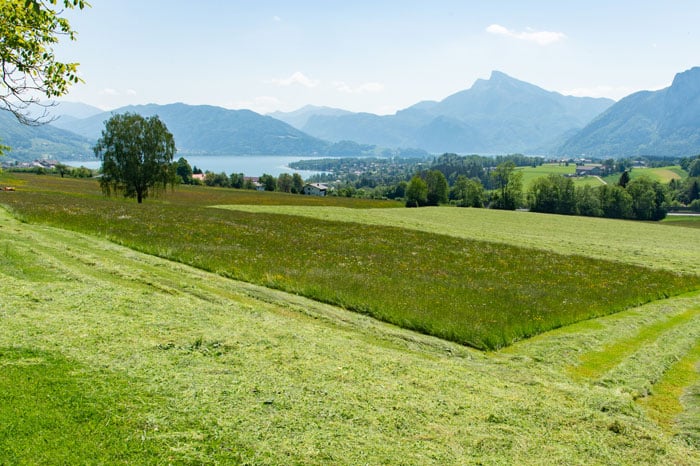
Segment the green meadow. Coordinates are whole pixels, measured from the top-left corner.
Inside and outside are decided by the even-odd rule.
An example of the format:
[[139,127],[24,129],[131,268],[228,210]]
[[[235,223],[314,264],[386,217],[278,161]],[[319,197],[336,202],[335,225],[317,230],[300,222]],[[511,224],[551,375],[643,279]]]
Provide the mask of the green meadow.
[[[107,238],[140,251],[181,262],[236,279],[271,287],[349,309],[407,328],[482,349],[496,349],[545,331],[700,287],[700,276],[565,253],[524,247],[516,242],[507,243],[388,225],[355,221],[354,212],[370,216],[376,211],[391,213],[397,209],[344,209],[334,220],[283,214],[262,211],[260,205],[248,212],[237,209],[211,208],[210,190],[187,191],[182,199],[173,193],[167,202],[152,202],[144,205],[58,191],[35,178],[37,189],[11,197],[14,214],[29,222],[41,222]],[[246,200],[247,192],[214,192],[218,202],[221,194],[228,194],[230,204]],[[456,215],[466,210],[446,207],[443,212]],[[446,216],[442,222],[431,221],[435,227],[451,223]],[[325,212],[339,207],[311,206]],[[693,250],[687,262],[697,267]],[[302,196],[276,197],[298,201]]]
[[[574,174],[576,170],[576,165],[572,163],[567,166],[563,164],[545,164],[535,167],[526,167],[518,168],[523,174],[523,188],[527,192],[532,183],[538,178],[550,175],[550,174],[563,175]],[[630,171],[630,178],[634,179],[644,175],[654,180],[665,184],[669,183],[672,179],[680,179],[687,176],[687,172],[683,171],[680,166],[666,166],[668,167],[645,168],[635,168]],[[588,176],[573,179],[576,186],[599,186],[605,183],[614,184],[618,182],[620,174],[618,173],[602,178]]]
[[[683,171],[680,166],[666,166],[668,167],[645,168],[635,168],[630,171],[630,179],[634,179],[645,175],[655,181],[658,181],[665,184],[669,183],[673,179],[681,179],[687,176],[687,172]],[[618,182],[620,175],[619,173],[605,177],[606,182],[614,184]]]
[[[0,458],[9,464],[480,464],[696,464],[700,461],[698,349],[700,317],[698,230],[667,225],[462,209],[396,209],[383,203],[354,204],[352,200],[323,199],[185,187],[143,204],[101,197],[95,182],[3,174],[2,183],[17,185],[17,192],[0,194],[0,292],[0,419]],[[485,353],[477,348],[506,348]]]

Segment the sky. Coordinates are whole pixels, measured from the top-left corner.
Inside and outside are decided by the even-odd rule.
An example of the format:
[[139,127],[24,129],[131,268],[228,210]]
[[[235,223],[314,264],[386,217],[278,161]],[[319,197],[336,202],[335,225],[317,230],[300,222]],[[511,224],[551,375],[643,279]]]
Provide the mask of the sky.
[[194,105],[204,104],[259,112],[293,111],[307,104],[389,115],[423,100],[439,100],[472,86],[476,79],[488,79],[494,69],[515,78],[566,95],[619,98],[640,90],[655,90],[669,86],[675,74],[700,65],[700,2],[696,0],[485,1],[416,1],[194,0],[89,0],[91,8],[63,13],[78,34],[76,41],[62,41],[55,49],[59,61],[80,63],[81,84],[75,85],[62,100],[85,103],[107,110],[134,104],[181,102]]

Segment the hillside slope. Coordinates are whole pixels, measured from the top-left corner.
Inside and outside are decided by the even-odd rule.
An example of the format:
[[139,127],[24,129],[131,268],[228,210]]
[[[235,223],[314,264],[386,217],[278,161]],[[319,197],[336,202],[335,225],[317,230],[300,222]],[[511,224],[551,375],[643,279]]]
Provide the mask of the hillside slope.
[[[641,380],[658,380],[675,366],[647,365],[643,350],[654,349],[657,362],[681,359],[700,333],[700,318],[686,310],[700,307],[700,296],[677,298],[547,334],[502,353],[486,354],[375,322],[369,318],[294,296],[234,281],[123,248],[106,241],[53,228],[19,223],[0,209],[0,263],[3,331],[0,335],[0,417],[11,422],[0,425],[0,456],[12,463],[52,463],[121,462],[127,456],[134,463],[462,464],[471,462],[507,464],[541,464],[544,451],[547,462],[591,464],[692,464],[700,462],[699,450],[673,437],[694,438],[684,423],[662,429],[632,399]],[[586,364],[584,358],[618,342],[634,341],[638,331],[663,328],[646,337],[649,344],[616,362],[602,384],[595,374],[571,376],[571,369]],[[41,414],[41,429],[23,430],[33,422],[31,394],[52,381],[54,359],[68,363],[69,382],[84,390],[76,393],[54,388],[51,405]],[[66,406],[90,412],[97,426],[90,436],[103,442],[98,449],[90,441],[74,442],[51,421],[54,410]],[[10,388],[26,382],[30,401],[25,404],[4,399]],[[108,409],[89,411],[96,396]],[[129,386],[129,397],[124,397],[114,380]],[[2,377],[10,372],[18,376],[12,382]],[[38,366],[45,370],[41,376],[32,370]]]
[[632,94],[615,104],[563,144],[558,151],[560,154],[574,156],[611,157],[652,155],[661,156],[687,156],[700,153],[700,67],[696,67],[676,75],[670,87],[656,91],[643,91]]
[[66,160],[93,157],[90,140],[68,131],[50,125],[28,126],[20,124],[13,115],[5,111],[0,111],[0,143],[8,146],[12,149],[0,161],[4,162],[9,160],[28,161],[41,158]]

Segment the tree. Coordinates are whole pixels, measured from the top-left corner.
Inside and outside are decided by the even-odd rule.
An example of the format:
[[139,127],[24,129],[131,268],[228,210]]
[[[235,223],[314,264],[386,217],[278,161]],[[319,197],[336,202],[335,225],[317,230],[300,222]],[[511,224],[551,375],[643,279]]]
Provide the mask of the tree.
[[176,149],[173,136],[157,116],[145,118],[137,114],[127,113],[112,116],[107,122],[100,138],[94,148],[95,155],[102,160],[102,177],[100,182],[103,192],[107,195],[121,191],[125,197],[136,198],[139,204],[152,191],[164,188],[169,184],[173,185],[176,179],[175,166],[172,162]]
[[666,203],[666,191],[664,186],[645,175],[631,181],[627,186],[626,190],[632,198],[632,209],[634,213],[634,217],[639,220],[660,220],[664,218],[667,212]]
[[688,201],[689,203],[694,201],[700,199],[700,186],[699,179],[689,180],[688,197]]
[[62,163],[59,163],[54,166],[54,168],[59,174],[62,179],[65,175],[70,173],[72,169],[68,166]]
[[576,202],[574,185],[572,179],[555,174],[551,174],[546,177],[541,177],[535,180],[530,188],[530,209],[536,212],[551,213],[568,215],[572,215],[576,213]]
[[277,187],[277,180],[272,175],[268,174],[264,174],[259,178],[259,182],[264,186],[266,192],[267,191],[275,191]]
[[442,203],[447,203],[448,200],[449,188],[447,181],[443,173],[438,170],[430,170],[425,175],[425,182],[427,186],[427,205],[436,206]]
[[626,219],[633,218],[634,214],[632,208],[632,196],[623,188],[616,185],[603,185],[598,188],[598,192],[600,201],[600,206],[604,217],[609,218],[621,218]]
[[575,189],[576,209],[578,215],[594,217],[599,217],[603,215],[599,193],[597,189],[587,185]]
[[689,177],[699,177],[700,175],[700,157],[694,160],[688,165],[688,169]]
[[522,201],[522,171],[515,171],[515,164],[511,161],[500,163],[491,173],[490,178],[497,192],[492,207],[497,209],[514,210],[519,207]]
[[230,185],[232,188],[241,189],[244,187],[245,183],[245,177],[243,173],[231,173],[230,177]]
[[216,173],[208,171],[205,173],[205,177],[204,181],[205,185],[212,187],[219,187],[226,188],[230,187],[230,179],[228,175],[224,172]]
[[30,107],[38,105],[45,108],[48,104],[42,104],[41,98],[51,99],[67,93],[70,85],[81,81],[77,73],[77,63],[63,63],[56,58],[53,47],[62,37],[74,41],[77,35],[66,19],[61,16],[65,9],[82,9],[90,4],[82,0],[4,0],[0,4],[0,60],[2,68],[2,80],[0,84],[0,109],[10,111],[22,124],[36,125],[46,121],[46,110],[40,117],[32,117],[29,113]]
[[283,173],[278,176],[277,182],[277,189],[282,192],[291,193],[293,185],[293,181],[292,176],[288,173]]
[[630,182],[630,178],[629,171],[625,170],[621,175],[618,182],[618,186],[623,187],[621,188],[626,188],[627,184]]
[[301,194],[303,191],[304,184],[304,180],[303,179],[299,173],[294,173],[292,176],[292,193]]
[[192,176],[193,172],[192,168],[186,159],[181,156],[176,163],[176,172],[182,181],[181,182],[185,184],[192,184]]
[[470,179],[463,175],[459,175],[456,180],[454,185],[450,193],[450,198],[456,201],[458,206],[463,207],[483,207],[484,201],[484,189],[481,181],[477,178],[472,178]]
[[427,205],[428,187],[426,183],[419,175],[415,175],[410,181],[406,189],[406,207],[417,207]]

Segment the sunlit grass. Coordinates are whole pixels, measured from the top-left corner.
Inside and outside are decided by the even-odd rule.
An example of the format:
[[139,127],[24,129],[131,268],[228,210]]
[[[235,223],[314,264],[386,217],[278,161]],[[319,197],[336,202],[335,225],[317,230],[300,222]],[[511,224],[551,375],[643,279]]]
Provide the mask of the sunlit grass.
[[625,338],[598,351],[592,351],[583,355],[577,365],[570,368],[570,372],[574,377],[591,379],[595,380],[600,378],[605,374],[642,347],[650,344],[658,339],[661,333],[700,317],[700,308],[694,308],[673,316],[668,319],[644,327],[634,336]]
[[144,432],[148,429],[146,417],[141,409],[149,395],[135,389],[125,380],[108,373],[91,372],[57,354],[23,348],[12,347],[0,349],[0,464],[79,464],[89,459],[94,463],[126,464],[134,462],[154,461],[166,452],[165,445]]
[[[39,225],[17,223],[4,212],[0,212],[0,249],[14,252],[0,270],[0,378],[8,373],[9,393],[17,395],[12,406],[0,405],[0,411],[36,413],[39,408],[45,431],[28,422],[29,436],[42,441],[32,445],[15,430],[0,439],[0,451],[16,454],[1,459],[12,464],[416,464],[698,464],[699,452],[665,434],[618,388],[574,382],[559,368],[587,349],[610,344],[645,315],[651,324],[700,304],[699,297],[674,298],[600,319],[599,327],[586,325],[589,331],[554,331],[515,345],[508,354],[481,352],[377,322],[365,316],[276,291],[226,279],[221,276],[135,252],[99,238]],[[50,378],[60,385],[35,390]],[[44,266],[49,272],[44,278],[34,270]],[[9,424],[3,415],[0,430]],[[31,395],[43,395],[36,404]]]
[[[444,207],[416,209],[378,209],[364,210],[327,207],[289,206],[255,206],[229,205],[222,208],[264,213],[279,213],[322,220],[346,221],[374,225],[384,225],[448,235],[460,238],[473,239],[515,245],[563,254],[572,254],[680,272],[700,274],[700,248],[690,246],[700,243],[700,232],[689,229],[673,229],[665,222],[643,222],[534,213]],[[683,224],[694,225],[700,218],[684,217]],[[676,217],[668,217],[668,221],[675,221]]]
[[[188,191],[187,203],[174,195],[165,202],[151,202],[141,205],[126,201],[105,199],[93,192],[60,192],[60,183],[43,184],[43,178],[35,178],[28,189],[8,199],[15,214],[25,221],[47,223],[104,237],[142,251],[186,263],[230,277],[295,293],[354,310],[400,326],[483,349],[499,348],[544,331],[699,287],[700,277],[644,268],[627,264],[464,238],[390,226],[348,223],[277,214],[264,214],[202,207],[205,201],[220,200],[220,190]],[[358,210],[342,209],[349,219]]]
[[[700,409],[700,395],[700,372],[698,372],[698,364],[700,360],[700,342],[698,342],[685,356],[673,364],[660,380],[655,384],[652,396],[642,398],[640,402],[660,425],[669,432],[675,434],[679,433],[684,436],[698,448],[700,448],[700,420],[696,417]],[[687,409],[688,415],[682,416]]]

